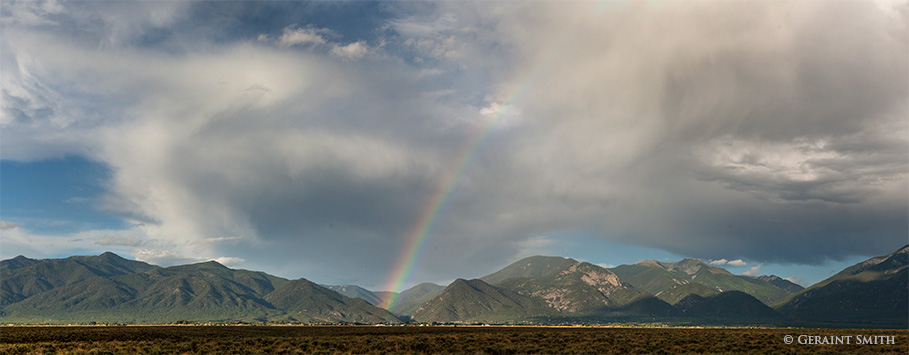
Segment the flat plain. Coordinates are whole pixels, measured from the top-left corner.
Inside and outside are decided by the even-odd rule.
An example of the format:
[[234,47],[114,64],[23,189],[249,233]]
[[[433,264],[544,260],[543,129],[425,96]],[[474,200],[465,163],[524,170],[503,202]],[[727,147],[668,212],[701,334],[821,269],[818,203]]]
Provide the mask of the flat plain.
[[[5,326],[0,329],[0,354],[293,354],[316,353],[366,354],[383,353],[444,354],[550,354],[554,353],[617,354],[668,354],[679,353],[700,354],[733,353],[737,354],[766,353],[793,354],[909,354],[909,329],[817,329],[783,328],[771,329],[732,328],[632,328],[568,327],[390,326],[386,327],[368,326]],[[835,342],[837,338],[850,344],[806,344],[810,342]],[[880,344],[856,344],[860,335],[862,343],[874,338]],[[792,344],[786,344],[787,335],[792,336]]]

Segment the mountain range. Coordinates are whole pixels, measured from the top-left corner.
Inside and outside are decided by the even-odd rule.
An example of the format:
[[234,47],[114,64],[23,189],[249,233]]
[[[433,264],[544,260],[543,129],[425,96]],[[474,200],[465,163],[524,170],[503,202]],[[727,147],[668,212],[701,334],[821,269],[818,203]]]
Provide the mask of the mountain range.
[[112,253],[105,253],[98,256],[75,256],[63,259],[32,260],[21,256],[0,262],[0,303],[3,320],[7,322],[51,323],[94,321],[128,323],[153,323],[181,321],[289,321],[323,323],[354,322],[374,323],[399,321],[396,316],[361,299],[348,297],[303,279],[289,280],[260,272],[230,269],[214,261],[164,268],[122,258]]
[[863,325],[909,327],[909,245],[891,254],[868,259],[806,289],[776,276],[741,276],[692,258],[670,263],[652,260],[609,268],[561,257],[539,256],[527,257],[479,279],[458,279],[446,286],[424,283],[399,293],[371,291],[355,285],[319,285],[304,279],[290,280],[261,272],[228,268],[214,261],[170,267],[162,267],[126,259],[109,252],[96,256],[74,256],[62,259],[31,259],[21,256],[0,262],[0,321],[7,323],[66,323],[77,322],[164,323],[180,321],[211,322],[392,323],[396,322],[562,324],[629,322],[661,322],[673,324],[739,324],[844,326]]

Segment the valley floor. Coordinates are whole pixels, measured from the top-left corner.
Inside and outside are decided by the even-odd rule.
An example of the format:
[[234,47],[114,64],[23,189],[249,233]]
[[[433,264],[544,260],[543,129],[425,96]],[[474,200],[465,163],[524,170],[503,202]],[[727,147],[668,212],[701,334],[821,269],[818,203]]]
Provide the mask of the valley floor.
[[343,353],[494,354],[586,353],[607,354],[662,353],[743,353],[826,354],[909,354],[909,329],[758,329],[736,328],[699,329],[691,328],[611,328],[589,327],[546,327],[390,326],[386,327],[366,326],[85,326],[81,327],[37,326],[0,326],[0,354],[85,354],[124,353],[233,354],[239,353],[262,354]]

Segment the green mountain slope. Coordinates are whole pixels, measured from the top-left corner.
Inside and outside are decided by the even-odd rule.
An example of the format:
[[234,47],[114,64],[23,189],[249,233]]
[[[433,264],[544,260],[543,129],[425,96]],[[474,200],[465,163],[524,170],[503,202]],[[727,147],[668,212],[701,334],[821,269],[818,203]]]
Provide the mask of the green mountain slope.
[[291,321],[335,323],[340,322],[389,323],[395,323],[399,322],[398,318],[386,310],[374,306],[362,299],[348,297],[304,279],[297,279],[289,282],[265,296],[265,300],[287,313],[277,319]]
[[57,315],[64,315],[70,312],[77,312],[89,310],[97,310],[110,309],[118,306],[133,299],[136,294],[135,290],[111,279],[102,277],[95,277],[88,280],[70,285],[61,287],[32,296],[21,302],[7,306],[6,311],[16,314],[26,314],[41,317],[53,317]]
[[671,263],[652,260],[640,262],[632,265],[623,265],[610,269],[624,281],[630,284],[639,290],[648,292],[670,303],[675,303],[690,294],[694,294],[706,297],[726,291],[741,291],[753,296],[766,304],[771,304],[788,296],[790,292],[768,281],[758,278],[734,275],[722,268],[714,267],[695,259],[685,259],[679,262]]
[[470,280],[458,279],[437,296],[419,307],[413,314],[413,319],[422,322],[512,322],[524,319],[545,315],[549,313],[549,309],[542,300],[529,297],[504,289],[493,286],[479,279]]
[[53,259],[37,260],[26,258],[22,256],[0,262],[0,305],[6,305],[21,301],[31,296],[63,286],[70,285],[98,277],[109,277],[136,273],[151,270],[158,267],[141,262],[123,259],[115,254],[107,252],[98,256],[74,256],[63,259]]
[[[251,321],[284,320],[344,322],[398,322],[397,318],[386,311],[358,299],[352,299],[318,286],[308,287],[309,282],[304,280],[291,281],[260,272],[230,269],[214,261],[164,268],[139,266],[136,270],[147,269],[143,272],[118,274],[130,271],[122,266],[136,266],[113,258],[112,254],[99,257],[77,257],[80,266],[88,261],[107,260],[102,266],[83,269],[74,267],[74,273],[67,278],[60,276],[53,280],[63,279],[59,286],[30,296],[4,306],[2,320],[10,322],[83,322],[92,321],[142,323],[172,322],[180,320],[203,321]],[[42,270],[73,264],[69,258],[24,264],[21,259],[9,264],[12,271],[29,269]],[[275,300],[287,309],[273,305],[269,300]]]
[[802,291],[777,305],[777,310],[794,320],[839,323],[866,323],[909,326],[909,245],[891,254],[870,259],[847,268],[833,276]]
[[[265,320],[274,311],[274,307],[261,299],[265,294],[274,290],[275,286],[271,279],[263,273],[259,273],[243,270],[233,270],[211,261],[202,263],[155,270],[135,276],[144,278],[145,283],[134,288],[139,292],[136,298],[124,305],[124,309],[134,309],[136,313],[145,315],[152,318],[160,316],[171,318],[176,317],[189,320],[208,320],[225,321],[234,319],[245,320]],[[120,277],[117,281],[131,282],[136,277]]]
[[213,321],[246,320],[263,320],[275,312],[275,308],[260,298],[275,288],[273,280],[280,284],[282,279],[261,273],[242,270],[232,270],[212,261],[203,263],[165,268],[155,268],[142,273],[105,277],[100,276],[81,282],[60,287],[28,298],[5,308],[9,317],[31,319],[55,319],[63,321],[81,321],[87,319],[101,321],[134,322],[164,322],[180,320]]
[[231,269],[214,261],[209,261],[200,263],[162,268],[151,270],[145,273],[150,280],[155,281],[170,277],[183,275],[206,278],[222,279],[229,282],[243,287],[245,292],[260,296],[267,294],[286,283],[288,280],[261,272],[238,269]]

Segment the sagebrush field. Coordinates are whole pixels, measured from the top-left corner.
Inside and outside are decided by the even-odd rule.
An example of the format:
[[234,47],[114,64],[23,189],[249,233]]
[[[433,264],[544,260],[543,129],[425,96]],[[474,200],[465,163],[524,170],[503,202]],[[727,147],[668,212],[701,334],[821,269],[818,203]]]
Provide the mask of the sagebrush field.
[[[2,327],[0,334],[0,354],[172,354],[222,354],[379,353],[417,353],[421,354],[454,353],[489,354],[580,353],[611,354],[650,353],[769,353],[792,354],[909,354],[909,330],[827,329],[731,329],[544,327],[383,327],[363,326],[88,326],[84,327]],[[785,335],[834,336],[894,336],[895,344],[853,344],[829,345],[785,344]]]

